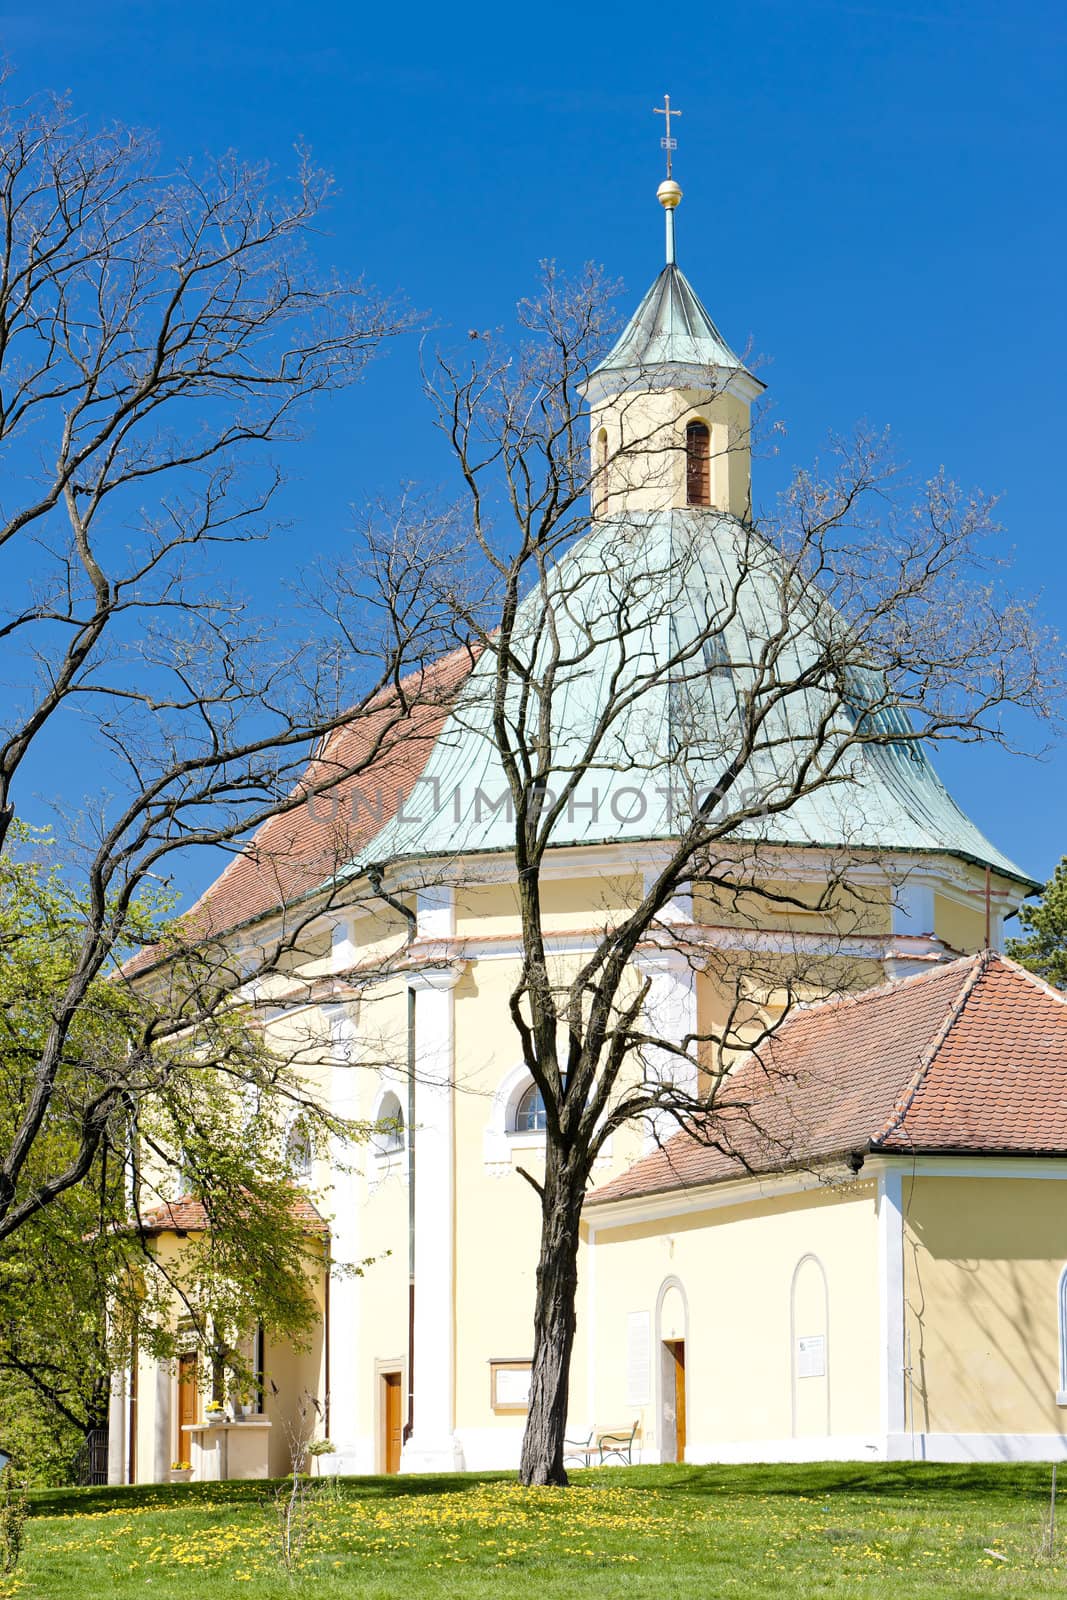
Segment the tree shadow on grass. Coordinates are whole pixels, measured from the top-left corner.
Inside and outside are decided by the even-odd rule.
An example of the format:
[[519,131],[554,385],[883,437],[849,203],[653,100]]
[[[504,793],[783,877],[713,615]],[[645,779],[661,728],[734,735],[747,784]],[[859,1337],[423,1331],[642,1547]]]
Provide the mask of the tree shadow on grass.
[[[274,1499],[276,1493],[289,1479],[271,1480],[232,1480],[220,1482],[36,1489],[29,1492],[30,1510],[33,1516],[75,1516],[127,1509],[160,1509],[255,1506]],[[390,1499],[469,1492],[486,1483],[515,1480],[515,1473],[487,1473],[477,1474],[345,1477],[336,1478],[342,1495],[356,1499]]]
[[[803,1497],[849,1495],[904,1501],[929,1497],[961,1500],[1047,1501],[1051,1468],[1047,1463],[953,1464],[912,1462],[818,1463],[799,1464],[617,1467],[573,1473],[572,1482],[591,1488],[621,1488],[630,1492],[712,1499],[719,1497]],[[283,1480],[240,1480],[228,1482],[32,1490],[29,1496],[32,1516],[73,1516],[128,1509],[157,1508],[161,1510],[255,1507],[271,1501]],[[339,1477],[336,1482],[344,1498],[385,1501],[434,1495],[463,1495],[490,1483],[515,1483],[515,1473],[499,1473]]]
[[617,1469],[637,1489],[655,1489],[658,1493],[706,1497],[724,1494],[737,1497],[804,1496],[843,1494],[899,1499],[933,1496],[983,1499],[991,1498],[1045,1500],[1049,1491],[1051,1463],[1016,1463],[816,1462],[812,1463],[690,1466]]

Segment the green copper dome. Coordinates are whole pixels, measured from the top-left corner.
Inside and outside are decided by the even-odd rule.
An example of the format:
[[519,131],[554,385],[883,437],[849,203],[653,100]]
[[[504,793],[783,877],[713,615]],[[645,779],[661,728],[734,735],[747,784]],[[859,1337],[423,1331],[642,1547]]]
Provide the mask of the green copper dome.
[[[752,678],[762,641],[775,636],[786,604],[777,555],[749,526],[712,509],[636,513],[600,522],[560,559],[520,608],[515,647],[543,675],[549,659],[546,620],[550,615],[559,649],[551,708],[554,788],[558,791],[577,772],[576,792],[554,831],[554,845],[570,846],[664,839],[677,835],[693,797],[715,787],[739,746],[738,694]],[[790,687],[815,661],[819,646],[814,620],[811,629],[793,626],[777,669],[785,690],[772,700],[764,736],[740,783],[764,812],[745,822],[737,837],[769,844],[959,856],[1029,885],[1033,880],[991,844],[951,799],[901,713],[879,712],[878,732],[887,742],[849,747],[830,781],[777,812],[833,700],[818,671],[808,674],[813,687]],[[404,808],[364,849],[362,862],[509,850],[514,843],[507,784],[492,734],[493,658],[487,650],[471,673]],[[870,710],[870,681],[854,671],[820,758],[827,763]],[[588,742],[610,702],[628,702],[591,753]],[[663,662],[684,663],[668,675]]]

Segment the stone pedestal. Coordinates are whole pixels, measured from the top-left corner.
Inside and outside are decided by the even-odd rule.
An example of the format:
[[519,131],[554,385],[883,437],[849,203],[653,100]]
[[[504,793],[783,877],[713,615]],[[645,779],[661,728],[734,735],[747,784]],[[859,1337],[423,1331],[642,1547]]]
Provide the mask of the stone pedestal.
[[258,1416],[238,1421],[215,1421],[183,1426],[182,1433],[188,1437],[188,1455],[194,1481],[226,1481],[234,1479],[265,1479],[269,1477],[269,1450],[271,1423],[265,1418]]

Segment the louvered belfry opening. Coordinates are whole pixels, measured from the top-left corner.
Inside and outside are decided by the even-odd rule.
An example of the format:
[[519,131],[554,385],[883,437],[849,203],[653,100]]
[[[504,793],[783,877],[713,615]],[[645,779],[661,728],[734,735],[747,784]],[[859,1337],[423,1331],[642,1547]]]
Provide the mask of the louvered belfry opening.
[[706,506],[710,504],[710,433],[707,424],[695,420],[686,426],[686,496],[688,505]]

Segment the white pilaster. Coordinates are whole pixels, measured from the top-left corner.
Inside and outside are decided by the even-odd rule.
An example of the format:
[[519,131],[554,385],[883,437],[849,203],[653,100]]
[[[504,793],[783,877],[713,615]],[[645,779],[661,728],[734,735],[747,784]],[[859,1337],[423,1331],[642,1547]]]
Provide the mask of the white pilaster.
[[[347,1473],[365,1470],[366,1464],[360,1451],[359,1376],[362,1278],[354,1271],[334,1273],[330,1281],[329,1356],[329,1381],[330,1435],[337,1446],[336,1471]],[[330,1147],[333,1217],[331,1225],[331,1252],[336,1265],[357,1268],[361,1260],[359,1178],[353,1150],[343,1138],[333,1137]],[[341,1005],[325,1008],[332,1062],[331,1108],[338,1116],[355,1120],[359,1114],[357,1091],[360,1075],[350,1064],[354,1053],[357,1023],[349,1010]],[[362,1430],[369,1432],[369,1421]]]
[[112,1372],[109,1400],[108,1465],[108,1485],[121,1485],[126,1483],[128,1462],[127,1437],[129,1374],[126,1370]]
[[[402,1472],[437,1472],[463,1469],[463,1452],[455,1434],[454,1369],[455,1314],[454,1293],[454,987],[463,969],[455,964],[420,970],[410,981],[415,993],[415,1205],[413,1378],[415,1427],[401,1454]],[[425,937],[449,937],[452,925],[452,908],[438,900],[424,908],[424,894],[419,895],[420,935],[425,915],[429,923]]]
[[[903,978],[929,969],[929,961],[917,959],[917,955],[939,948],[934,939],[935,913],[934,886],[929,880],[912,876],[896,886],[892,902],[892,933],[895,939],[900,937],[908,942],[900,953],[890,955],[886,962],[887,976],[891,979]],[[918,939],[923,944],[911,944]]]
[[354,966],[357,958],[357,949],[354,930],[354,919],[351,914],[345,914],[338,917],[332,926],[331,947],[331,964],[333,972],[345,972]]
[[[638,971],[651,983],[643,1007],[648,1032],[680,1046],[685,1037],[698,1031],[695,974],[685,951],[670,946],[659,949],[642,951],[635,960]],[[698,1088],[697,1066],[692,1057],[695,1046],[690,1046],[689,1059],[661,1047],[646,1048],[644,1065],[646,1082],[673,1083],[685,1095],[695,1096]],[[649,1126],[646,1142],[649,1148],[676,1131],[674,1120],[664,1113],[657,1113]]]
[[174,1387],[174,1365],[168,1361],[160,1361],[155,1365],[153,1432],[153,1482],[165,1484],[168,1480],[168,1471],[172,1457],[174,1431],[172,1409],[172,1398]]
[[880,1433],[887,1442],[888,1453],[895,1454],[889,1441],[894,1437],[902,1442],[905,1428],[904,1315],[904,1251],[901,1171],[888,1168],[878,1173],[877,1207],[880,1373]]
[[[693,908],[692,889],[690,883],[679,886],[660,912],[657,920],[664,924],[691,924],[693,920]],[[646,897],[651,891],[660,875],[656,867],[652,867],[643,872],[643,890]]]

